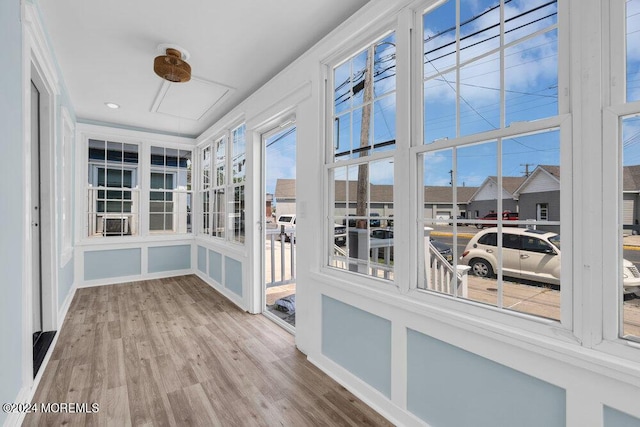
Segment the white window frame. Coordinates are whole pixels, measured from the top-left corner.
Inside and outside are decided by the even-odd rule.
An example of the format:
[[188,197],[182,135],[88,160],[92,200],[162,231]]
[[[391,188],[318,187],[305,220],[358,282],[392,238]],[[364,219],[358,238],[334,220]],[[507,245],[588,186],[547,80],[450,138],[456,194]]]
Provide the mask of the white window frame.
[[[604,4],[608,7],[609,17],[604,13],[603,26],[607,32],[602,45],[607,46],[609,55],[603,59],[609,65],[604,81],[611,83],[604,87],[605,97],[605,105],[603,109],[603,144],[607,144],[602,150],[602,168],[606,171],[617,171],[617,174],[609,173],[603,174],[602,206],[603,210],[601,226],[603,235],[602,254],[602,294],[601,305],[593,307],[594,314],[602,316],[602,341],[596,347],[613,354],[637,359],[640,348],[640,341],[621,338],[623,327],[623,306],[621,302],[623,245],[622,237],[623,211],[623,186],[622,181],[623,159],[623,150],[621,145],[622,131],[622,120],[626,117],[640,114],[640,101],[626,102],[626,0],[609,0]],[[603,215],[611,210],[611,206],[615,206],[615,215]]]
[[[199,196],[197,202],[197,207],[194,207],[194,213],[197,213],[198,220],[196,223],[198,224],[196,233],[202,235],[211,235],[210,211],[211,207],[211,200],[206,198],[205,195],[210,198],[210,190],[212,183],[212,172],[215,162],[213,159],[213,146],[209,143],[197,148],[199,169],[198,168],[197,193]],[[209,154],[209,164],[206,168],[204,164],[204,153],[208,150]],[[207,212],[205,212],[203,208],[205,199],[207,200]],[[208,181],[205,182],[205,170],[209,172]],[[206,219],[207,223],[205,227],[205,214],[207,215]]]
[[[375,287],[388,291],[399,286],[407,270],[403,265],[409,262],[407,258],[394,257],[393,279],[379,278],[366,273],[359,273],[331,266],[335,234],[334,210],[335,188],[333,178],[333,171],[340,168],[357,166],[383,160],[395,162],[399,146],[403,146],[406,150],[409,146],[408,110],[399,105],[400,92],[407,100],[409,96],[410,69],[405,65],[399,66],[401,58],[409,59],[409,32],[399,32],[399,22],[404,22],[409,28],[412,12],[407,10],[399,17],[395,16],[375,29],[360,36],[353,42],[323,62],[322,69],[325,80],[325,132],[326,138],[325,147],[324,178],[327,184],[324,201],[325,233],[322,269],[323,273],[336,277],[340,277],[367,287]],[[345,160],[335,160],[334,155],[335,148],[333,122],[334,114],[334,69],[377,42],[383,40],[393,32],[396,36],[396,87],[394,92],[396,111],[396,141],[393,150],[375,152],[372,147],[369,155]],[[398,217],[403,217],[397,209],[398,189],[398,168],[394,166],[394,229],[405,227],[398,223]],[[376,98],[370,102],[375,104]],[[390,95],[385,94],[380,99]],[[394,248],[397,254],[398,248]]]
[[548,217],[549,205],[548,203],[537,203],[536,206],[536,220],[539,221],[548,221]]
[[[247,140],[246,136],[247,130],[245,121],[231,128],[229,132],[229,137],[227,141],[227,148],[228,156],[226,180],[227,187],[225,193],[227,200],[227,232],[228,240],[234,244],[243,245],[246,238],[246,199],[247,177]],[[234,138],[235,133],[243,127],[244,150],[239,156],[245,159],[241,162],[237,162],[234,158],[235,154],[234,151],[235,147]],[[238,173],[240,169],[244,166],[245,170],[240,181],[236,182],[234,175],[234,167],[238,165]],[[241,203],[244,208],[239,217],[236,217],[236,203]],[[242,191],[242,200],[237,202],[235,198],[236,191]],[[236,224],[241,224],[243,230],[239,234],[235,232],[235,228]],[[244,218],[241,216],[244,211]]]
[[[213,137],[209,137],[195,149],[198,154],[199,169],[196,192],[199,196],[197,201],[198,229],[197,235],[221,242],[244,247],[245,243],[236,238],[233,227],[234,201],[234,192],[236,187],[244,187],[246,204],[246,191],[248,172],[245,172],[245,178],[240,182],[233,182],[233,132],[245,125],[245,146],[244,155],[246,159],[248,143],[246,136],[246,122],[242,120],[234,121],[231,126],[225,127],[222,131],[215,133]],[[217,190],[224,190],[224,236],[213,236],[213,211],[214,195]],[[203,153],[208,147],[210,151],[209,180],[208,186],[204,185]],[[202,208],[202,199],[204,194],[209,194],[208,213],[209,233],[204,233],[204,212]],[[216,162],[216,144],[224,138],[225,156],[223,163]],[[221,163],[224,167],[225,171],[223,184],[218,182],[217,169]],[[243,236],[246,236],[246,227]]]
[[[149,158],[149,190],[146,195],[149,203],[149,212],[147,212],[147,219],[148,233],[151,235],[191,235],[193,232],[193,203],[194,199],[193,194],[194,185],[193,181],[194,177],[194,148],[177,148],[155,144],[150,144],[150,149],[156,148],[160,148],[164,150],[164,156],[166,156],[166,150],[171,149],[175,150],[179,153],[184,152],[189,152],[191,156],[191,183],[187,183],[187,187],[180,189],[178,179],[180,170],[188,171],[188,168],[174,168],[170,166],[161,166],[151,164],[150,153]],[[150,210],[151,196],[151,192],[163,192],[164,194],[171,193],[174,206],[174,212],[171,212],[173,224],[172,229],[155,230],[151,230],[151,214],[160,214]],[[151,174],[160,173],[165,176],[169,175],[173,176],[174,184],[174,189],[157,189],[151,188]],[[176,224],[176,216],[180,221],[180,195],[184,195],[185,199],[185,211],[186,215],[185,220],[186,229],[182,232],[174,229]],[[191,213],[187,210],[189,198],[191,198]],[[191,215],[191,231],[189,231],[189,215]],[[165,220],[168,212],[164,211],[163,214]],[[187,189],[190,184],[191,189]]]
[[[141,188],[140,176],[143,166],[143,148],[141,143],[137,141],[130,141],[122,138],[100,135],[92,135],[84,137],[83,161],[85,172],[84,187],[83,197],[85,201],[83,215],[84,219],[83,222],[84,226],[83,239],[87,239],[93,241],[104,240],[113,242],[116,239],[129,239],[139,237],[143,235],[143,219],[142,208],[143,202],[141,198],[143,192]],[[132,185],[131,189],[121,191],[130,191],[132,196],[132,206],[137,205],[138,212],[131,215],[136,217],[135,226],[127,221],[127,229],[135,228],[135,233],[119,236],[115,235],[111,236],[107,239],[102,239],[99,237],[106,237],[103,232],[102,236],[90,233],[89,215],[93,215],[97,217],[98,212],[95,212],[95,206],[89,206],[89,201],[90,197],[88,197],[90,191],[98,191],[99,187],[95,187],[90,183],[97,182],[97,172],[100,167],[108,168],[109,162],[106,158],[106,150],[105,153],[105,162],[100,162],[89,160],[89,141],[91,139],[108,142],[113,142],[137,146],[138,161],[135,165],[122,162],[117,164],[121,170],[128,170],[132,172]],[[118,214],[116,213],[110,214],[105,211],[103,218],[117,218],[124,217],[124,213]]]
[[[107,128],[102,126],[86,124],[77,124],[75,138],[77,142],[74,150],[75,160],[75,211],[76,217],[74,233],[76,246],[103,245],[109,246],[142,241],[150,238],[154,239],[181,240],[191,235],[191,233],[149,233],[149,200],[151,163],[150,158],[151,146],[187,151],[191,151],[193,157],[196,150],[193,139],[160,135],[145,132]],[[89,220],[89,213],[93,211],[88,202],[89,186],[92,165],[105,165],[101,163],[89,161],[88,155],[89,143],[91,139],[102,141],[109,141],[138,146],[138,161],[136,165],[125,163],[123,168],[133,170],[133,178],[137,185],[130,190],[138,196],[137,231],[135,235],[111,236],[107,238],[88,236]],[[193,172],[192,181],[192,204],[194,191],[193,178],[198,171],[192,167]]]
[[[423,153],[489,141],[499,141],[505,139],[559,128],[561,142],[560,155],[562,173],[564,177],[573,177],[572,126],[569,101],[570,65],[568,52],[569,32],[568,1],[558,0],[558,18],[555,27],[558,33],[558,115],[528,122],[515,122],[497,129],[458,137],[454,139],[434,141],[423,145],[424,130],[423,77],[422,61],[415,61],[413,81],[416,88],[413,92],[422,94],[413,100],[414,115],[413,144],[411,151],[414,172],[412,178],[416,184],[415,191],[417,203],[412,207],[418,218],[422,218],[423,192],[419,191],[422,180],[422,168],[421,157]],[[563,244],[561,297],[560,322],[531,315],[480,304],[470,300],[456,298],[424,290],[418,288],[418,268],[416,267],[409,294],[418,301],[469,313],[481,318],[503,324],[509,324],[545,335],[558,336],[553,330],[562,329],[565,336],[574,341],[575,309],[573,290],[573,248]],[[413,48],[413,58],[421,58],[423,54],[423,15],[442,3],[425,2],[423,8],[416,9],[414,27],[419,31],[414,31]],[[566,226],[562,228],[563,241],[573,242],[573,231],[570,225],[574,206],[570,202],[561,204],[560,222]],[[562,179],[560,192],[570,200],[573,193],[573,184],[570,179]],[[501,150],[498,148],[498,170],[502,170],[501,159]],[[502,211],[502,200],[498,198],[498,211]],[[413,233],[417,236],[421,230],[417,230]],[[504,122],[503,114],[500,122]]]
[[[506,312],[481,304],[417,290],[418,270],[418,245],[422,243],[416,232],[416,216],[418,212],[419,179],[422,181],[417,160],[423,152],[465,144],[541,132],[548,129],[559,129],[561,142],[560,153],[563,176],[571,177],[573,173],[573,157],[581,151],[571,143],[573,130],[570,91],[571,73],[569,47],[569,1],[559,0],[557,26],[558,38],[558,115],[529,122],[516,122],[505,128],[461,137],[455,141],[440,141],[436,144],[423,145],[423,72],[422,61],[412,59],[423,57],[422,14],[439,4],[431,1],[416,2],[413,9],[407,8],[359,36],[348,46],[343,46],[323,62],[322,72],[325,80],[324,116],[325,150],[324,181],[330,183],[330,171],[334,166],[332,152],[333,85],[331,79],[333,67],[353,54],[363,49],[373,40],[377,40],[385,31],[396,30],[398,75],[397,86],[397,122],[396,149],[393,155],[395,165],[394,178],[394,235],[403,245],[396,245],[395,284],[400,292],[421,307],[432,307],[453,317],[470,315],[489,328],[499,325],[505,325],[569,343],[579,341],[583,331],[575,328],[575,319],[581,319],[582,312],[571,285],[573,281],[573,248],[563,249],[563,279],[568,283],[564,288],[560,322],[517,312]],[[398,292],[387,283],[381,283],[375,278],[329,267],[327,262],[333,223],[333,210],[331,204],[333,197],[331,185],[326,185],[323,211],[325,239],[321,273],[328,279],[365,293],[372,289],[388,293]],[[570,201],[561,205],[561,222],[566,225],[563,229],[563,240],[573,241],[573,228],[569,226],[576,201],[572,199],[575,185],[571,179],[563,179],[561,183],[561,191]],[[366,160],[376,160],[378,152]],[[404,181],[409,185],[396,185]]]

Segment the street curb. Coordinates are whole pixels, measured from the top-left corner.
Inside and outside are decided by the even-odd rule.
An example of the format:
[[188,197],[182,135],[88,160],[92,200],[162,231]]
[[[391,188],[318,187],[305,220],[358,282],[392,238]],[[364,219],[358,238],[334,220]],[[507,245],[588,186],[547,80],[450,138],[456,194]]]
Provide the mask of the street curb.
[[[430,233],[430,235],[440,237],[452,237],[454,233],[449,232],[446,232],[434,231]],[[458,233],[457,235],[461,237],[469,238],[470,239],[472,238],[476,235],[472,233]]]

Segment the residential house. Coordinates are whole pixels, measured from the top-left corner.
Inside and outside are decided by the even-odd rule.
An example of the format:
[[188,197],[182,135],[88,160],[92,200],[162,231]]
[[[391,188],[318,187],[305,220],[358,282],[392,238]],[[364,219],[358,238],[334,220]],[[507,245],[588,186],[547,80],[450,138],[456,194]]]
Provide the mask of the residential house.
[[452,186],[425,186],[424,191],[424,218],[439,219],[446,219],[455,218],[459,216],[463,218],[470,218],[471,211],[469,206],[473,195],[478,191],[478,187],[456,187],[456,198],[455,207],[453,199],[454,194]]
[[469,217],[474,219],[481,218],[490,213],[495,213],[500,209],[498,205],[498,199],[502,204],[501,211],[518,212],[518,202],[514,194],[517,189],[526,178],[522,177],[502,176],[502,188],[499,187],[497,176],[488,176],[469,199],[468,208],[470,215]]
[[[477,191],[477,187],[457,187],[457,208],[454,210],[452,186],[425,186],[424,193],[424,208],[425,218],[440,219],[449,219],[456,216],[468,217],[467,205],[472,195]],[[370,211],[385,218],[393,214],[393,185],[370,184],[368,194]],[[351,214],[355,214],[357,181],[349,181],[347,186],[346,181],[335,181],[335,209],[334,213],[336,217],[342,217]],[[295,179],[277,179],[275,195],[279,211],[287,214],[295,213]]]
[[624,166],[623,169],[623,208],[622,212],[623,216],[623,226],[626,233],[639,234],[640,232],[640,165]]
[[[518,199],[520,220],[528,220],[560,222],[560,169],[558,166],[546,165],[539,165],[514,193],[514,196]],[[559,233],[561,228],[557,225],[545,225],[538,228]]]
[[296,183],[295,179],[277,179],[274,195],[277,216],[282,215],[296,214]]

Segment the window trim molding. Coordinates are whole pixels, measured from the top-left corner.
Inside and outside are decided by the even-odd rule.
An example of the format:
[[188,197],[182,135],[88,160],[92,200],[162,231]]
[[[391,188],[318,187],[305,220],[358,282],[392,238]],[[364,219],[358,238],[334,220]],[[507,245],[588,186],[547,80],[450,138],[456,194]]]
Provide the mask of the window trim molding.
[[[622,121],[624,117],[640,114],[640,101],[627,101],[626,70],[627,66],[626,37],[626,0],[605,0],[602,5],[602,53],[603,71],[602,150],[601,166],[603,170],[616,171],[616,173],[602,173],[602,187],[600,225],[602,232],[602,271],[600,279],[601,287],[597,292],[602,292],[600,304],[592,304],[592,310],[597,313],[602,324],[601,341],[597,342],[594,348],[613,355],[637,360],[640,342],[622,337],[624,330],[624,306],[622,302],[622,261],[624,257],[623,248],[623,172]],[[613,205],[616,213],[612,221],[610,210]],[[605,147],[605,140],[610,142]]]
[[[197,181],[192,181],[193,193],[198,195],[197,205],[193,210],[193,215],[197,215],[198,219],[196,223],[197,229],[193,230],[193,235],[221,245],[229,245],[237,247],[241,251],[245,252],[246,243],[239,242],[232,237],[233,230],[230,226],[229,208],[233,202],[233,196],[229,196],[235,188],[243,186],[246,192],[249,182],[246,175],[241,183],[232,183],[233,153],[233,132],[244,125],[245,129],[245,155],[246,160],[251,146],[247,124],[243,113],[225,126],[220,127],[216,132],[205,132],[200,138],[194,149],[194,156],[197,156]],[[213,192],[224,188],[225,194],[225,232],[224,237],[213,236],[211,232],[204,234],[202,224],[204,212],[200,198],[204,192],[209,192],[209,227],[213,226],[211,221],[213,198]],[[215,159],[215,143],[221,139],[225,139],[225,183],[219,187],[214,181],[216,164]],[[209,146],[211,157],[209,186],[205,190],[203,183],[202,153]],[[246,213],[245,215],[245,239],[246,235]]]
[[[150,147],[155,146],[195,152],[195,139],[168,135],[151,133],[135,130],[116,128],[78,122],[76,126],[75,139],[75,157],[76,161],[74,194],[76,202],[74,208],[77,219],[79,214],[83,220],[75,220],[75,246],[103,245],[103,240],[108,240],[108,243],[127,242],[135,242],[145,238],[159,238],[173,240],[173,234],[165,234],[149,233],[148,225],[149,205],[148,195],[150,190]],[[86,235],[89,209],[87,194],[90,162],[87,156],[89,139],[117,142],[127,144],[133,144],[138,146],[138,161],[137,166],[138,188],[131,191],[138,191],[140,195],[138,218],[138,236],[111,236],[107,239],[94,238]],[[191,233],[177,234],[182,239],[188,237]]]

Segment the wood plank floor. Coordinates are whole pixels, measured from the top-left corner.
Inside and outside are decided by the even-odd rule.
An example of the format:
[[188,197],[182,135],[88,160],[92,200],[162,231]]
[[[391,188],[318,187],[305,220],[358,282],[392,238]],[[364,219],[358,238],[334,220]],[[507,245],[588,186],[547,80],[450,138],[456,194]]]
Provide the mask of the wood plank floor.
[[24,426],[48,425],[179,426],[185,425],[222,426],[333,426],[390,425],[386,420],[308,362],[295,347],[293,337],[263,316],[244,313],[197,277],[187,276],[81,289],[77,290],[58,340],[33,400],[37,403],[58,403],[67,402],[100,404],[97,413],[31,413],[26,416]]

